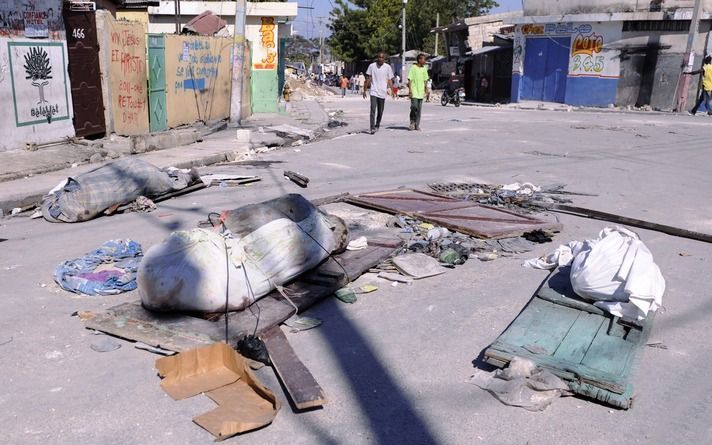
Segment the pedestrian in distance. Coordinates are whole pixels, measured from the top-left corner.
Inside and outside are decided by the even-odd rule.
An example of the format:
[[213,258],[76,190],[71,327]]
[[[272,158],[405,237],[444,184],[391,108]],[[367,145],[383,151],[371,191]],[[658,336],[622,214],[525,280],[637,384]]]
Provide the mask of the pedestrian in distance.
[[349,85],[349,81],[346,75],[342,75],[340,81],[340,85],[342,96],[343,99],[346,95],[346,91]]
[[368,68],[366,74],[365,84],[363,92],[363,98],[366,99],[367,90],[370,90],[370,133],[373,134],[380,129],[380,125],[384,109],[386,96],[393,93],[392,79],[394,76],[391,66],[385,62],[385,52],[379,52],[377,56],[376,62],[371,63]]
[[432,83],[432,79],[428,79],[426,89],[426,102],[430,102],[431,100]]
[[410,111],[410,130],[420,130],[420,124],[422,111],[423,101],[428,90],[427,83],[429,76],[427,67],[425,64],[425,55],[421,53],[417,57],[417,64],[411,67],[408,74],[408,79],[409,97],[411,102]]
[[400,85],[400,77],[397,75],[395,75],[392,80],[392,90],[393,94],[392,95],[394,100],[398,100],[398,92]]
[[357,80],[356,75],[352,75],[350,79],[350,85],[352,94],[356,94],[357,86]]
[[363,73],[362,72],[358,75],[357,79],[358,87],[358,93],[361,94],[363,93],[365,84],[365,77]]
[[712,55],[707,55],[703,60],[702,66],[700,70],[688,72],[684,72],[684,74],[689,75],[702,74],[702,91],[694,107],[690,112],[691,115],[695,115],[701,104],[704,102],[708,115],[712,115]]

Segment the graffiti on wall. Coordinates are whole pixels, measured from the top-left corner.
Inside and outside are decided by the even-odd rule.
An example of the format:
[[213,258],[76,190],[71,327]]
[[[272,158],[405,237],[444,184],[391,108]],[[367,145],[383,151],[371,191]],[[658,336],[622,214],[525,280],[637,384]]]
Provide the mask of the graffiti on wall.
[[219,67],[224,57],[220,54],[220,48],[213,48],[210,40],[206,39],[195,39],[197,40],[184,41],[179,54],[177,54],[177,62],[175,71],[174,92],[179,92],[183,90],[205,90],[218,77]]
[[260,40],[255,46],[255,57],[253,57],[253,69],[258,70],[275,70],[277,66],[276,30],[276,26],[274,17],[261,17],[261,24],[259,31]]
[[571,69],[572,73],[600,73],[604,71],[605,65],[605,61],[604,56],[600,54],[603,50],[603,36],[595,33],[587,34],[580,33],[573,38],[571,46]]
[[66,72],[66,57],[64,44],[56,42],[19,42],[9,41],[8,48],[16,126],[22,126],[42,124],[50,124],[54,121],[69,119],[68,86]]
[[64,33],[64,27],[61,12],[62,0],[1,0],[0,5],[0,36],[21,36],[33,38],[48,38],[61,39]]
[[117,134],[128,135],[146,133],[148,128],[147,73],[146,73],[144,32],[141,24],[125,22],[112,22],[111,26],[109,43],[110,47],[111,97],[114,125],[114,130]]

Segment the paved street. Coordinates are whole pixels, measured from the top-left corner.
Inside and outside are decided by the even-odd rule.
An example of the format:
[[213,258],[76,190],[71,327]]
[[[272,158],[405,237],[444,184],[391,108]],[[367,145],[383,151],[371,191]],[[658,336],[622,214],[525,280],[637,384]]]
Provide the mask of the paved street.
[[[598,195],[572,197],[576,205],[712,234],[712,181],[710,177],[712,118],[649,113],[541,111],[425,105],[421,132],[408,132],[408,101],[387,101],[382,130],[374,136],[361,132],[368,128],[368,102],[357,96],[325,98],[326,110],[343,110],[348,126],[333,131],[341,136],[263,154],[248,163],[203,169],[259,175],[263,180],[248,187],[207,189],[161,203],[153,213],[116,215],[78,224],[55,224],[21,217],[0,219],[0,288],[0,373],[4,384],[0,396],[0,429],[7,444],[209,444],[214,438],[190,420],[215,405],[203,396],[175,402],[161,390],[153,363],[158,356],[132,347],[127,341],[117,350],[99,354],[89,347],[96,339],[72,313],[81,310],[97,311],[138,298],[137,292],[108,297],[82,297],[64,292],[53,283],[52,271],[61,261],[80,256],[110,239],[133,238],[147,249],[175,230],[192,228],[209,213],[303,191],[282,177],[282,170],[298,171],[312,179],[304,193],[310,199],[346,192],[375,191],[449,181],[504,183],[529,181],[536,184],[567,183],[567,190]],[[329,403],[322,409],[294,414],[270,368],[257,372],[284,405],[271,426],[228,440],[234,444],[463,444],[484,443],[509,444],[712,443],[712,384],[706,369],[712,364],[711,297],[707,284],[712,245],[635,228],[654,255],[668,286],[649,342],[663,342],[668,349],[645,348],[634,378],[636,393],[633,409],[622,411],[576,397],[560,399],[542,413],[505,406],[484,391],[467,383],[478,355],[512,322],[545,277],[547,272],[522,268],[522,260],[545,253],[570,240],[595,237],[607,223],[559,214],[565,230],[533,253],[484,263],[475,259],[443,275],[396,287],[385,284],[350,306],[330,298],[306,313],[325,321],[319,328],[287,336],[300,357],[324,389]]]

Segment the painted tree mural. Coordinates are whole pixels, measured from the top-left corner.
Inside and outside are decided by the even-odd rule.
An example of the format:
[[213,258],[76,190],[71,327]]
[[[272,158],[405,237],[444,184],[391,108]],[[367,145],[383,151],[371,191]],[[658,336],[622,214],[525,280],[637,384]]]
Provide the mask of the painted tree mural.
[[25,63],[24,68],[27,75],[26,79],[32,79],[32,85],[37,87],[39,91],[39,100],[38,104],[42,104],[47,102],[44,96],[44,87],[49,84],[48,79],[52,78],[51,74],[52,70],[49,57],[46,51],[40,47],[31,47],[29,52],[24,55]]

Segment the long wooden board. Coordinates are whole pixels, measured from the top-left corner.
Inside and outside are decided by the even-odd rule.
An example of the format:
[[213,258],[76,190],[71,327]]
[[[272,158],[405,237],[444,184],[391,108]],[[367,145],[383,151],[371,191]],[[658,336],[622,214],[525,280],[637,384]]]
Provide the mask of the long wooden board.
[[275,326],[262,333],[260,337],[264,342],[269,354],[273,369],[281,380],[296,408],[301,410],[323,406],[326,402],[324,392],[311,373],[299,359],[279,326]]
[[518,316],[484,353],[486,361],[494,366],[505,367],[514,356],[528,358],[540,366],[548,369],[566,381],[574,392],[623,409],[630,408],[633,392],[631,378],[640,349],[647,339],[655,314],[651,313],[642,323],[631,323],[620,320],[576,296],[570,285],[569,268],[563,268],[553,272]]
[[[173,351],[179,352],[226,339],[224,319],[217,321],[209,321],[189,315],[177,314],[166,315],[149,311],[143,308],[139,302],[121,304],[101,313],[85,313],[84,319],[85,327],[126,339]],[[304,274],[286,287],[286,292],[300,313],[334,292],[389,257],[403,242],[397,238],[369,240],[369,247],[363,250],[345,252],[331,257],[311,271]],[[276,290],[254,303],[247,309],[229,314],[227,340],[231,344],[248,334],[258,334],[280,324],[295,313],[294,307]]]

